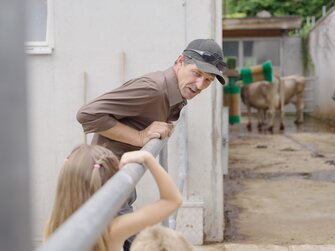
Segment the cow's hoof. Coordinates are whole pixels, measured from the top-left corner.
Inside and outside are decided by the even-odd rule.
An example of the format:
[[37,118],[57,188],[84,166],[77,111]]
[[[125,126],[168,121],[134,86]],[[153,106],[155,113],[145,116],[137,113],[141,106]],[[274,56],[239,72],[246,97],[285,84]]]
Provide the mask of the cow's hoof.
[[296,120],[293,122],[297,125],[300,125],[304,122],[297,120]]
[[285,127],[282,123],[280,126],[280,130],[283,131],[285,130]]
[[269,126],[268,129],[269,132],[273,133],[273,126]]
[[249,122],[246,126],[247,130],[250,131],[252,130],[251,122],[250,124]]

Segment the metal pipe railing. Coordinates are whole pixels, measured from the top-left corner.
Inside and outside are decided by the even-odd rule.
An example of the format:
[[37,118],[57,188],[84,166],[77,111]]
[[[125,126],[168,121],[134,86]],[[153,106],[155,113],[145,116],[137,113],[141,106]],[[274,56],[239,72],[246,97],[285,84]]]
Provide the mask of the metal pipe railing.
[[[181,113],[178,125],[179,125],[179,133],[178,137],[179,141],[179,163],[178,188],[181,193],[183,193],[185,185],[187,174],[188,176],[188,138],[187,133],[188,135],[187,124],[187,120],[186,113],[187,115],[187,110],[188,109],[184,108]],[[177,224],[178,208],[169,218],[169,227],[176,230]],[[188,191],[186,191],[186,199],[188,199]]]
[[[130,163],[126,165],[118,172],[80,208],[51,235],[45,244],[40,247],[37,251],[81,251],[90,250],[103,230],[104,230],[116,215],[131,193],[140,179],[145,173],[146,169],[143,165],[136,163]],[[156,157],[167,142],[167,139],[162,140],[158,139],[151,139],[142,149],[151,153]]]
[[[160,165],[164,168],[167,173],[169,172],[168,163],[168,148],[166,144],[161,151],[159,155],[159,161]],[[162,225],[166,227],[170,227],[169,221],[169,217],[162,221]]]

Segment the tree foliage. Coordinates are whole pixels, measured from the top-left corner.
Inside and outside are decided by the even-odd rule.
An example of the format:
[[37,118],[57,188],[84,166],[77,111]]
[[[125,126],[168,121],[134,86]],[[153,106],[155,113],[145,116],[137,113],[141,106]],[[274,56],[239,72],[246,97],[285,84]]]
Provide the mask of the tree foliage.
[[322,6],[326,5],[328,9],[334,6],[334,0],[225,0],[228,1],[228,9],[227,13],[232,16],[239,15],[235,13],[242,13],[248,16],[255,16],[260,11],[265,10],[270,12],[274,16],[300,15],[301,17],[316,16],[318,19],[322,14]]

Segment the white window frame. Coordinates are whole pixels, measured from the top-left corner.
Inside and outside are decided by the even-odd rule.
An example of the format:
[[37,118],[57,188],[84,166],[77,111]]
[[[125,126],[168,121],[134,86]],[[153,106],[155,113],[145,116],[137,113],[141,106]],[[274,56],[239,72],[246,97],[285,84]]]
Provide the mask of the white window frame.
[[53,4],[54,0],[47,0],[47,11],[46,36],[46,40],[44,41],[29,41],[25,42],[25,52],[28,54],[50,54],[53,52],[54,44],[54,19],[53,10],[54,12]]

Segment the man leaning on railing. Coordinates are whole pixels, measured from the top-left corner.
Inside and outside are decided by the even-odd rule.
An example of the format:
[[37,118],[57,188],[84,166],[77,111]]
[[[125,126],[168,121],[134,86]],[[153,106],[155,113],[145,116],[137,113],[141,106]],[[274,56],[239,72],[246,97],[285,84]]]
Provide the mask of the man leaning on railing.
[[[187,104],[187,100],[191,99],[197,95],[211,84],[215,77],[219,80],[221,84],[225,83],[222,73],[224,65],[223,58],[223,52],[219,45],[212,39],[197,39],[189,43],[187,47],[178,57],[174,65],[166,70],[149,73],[137,78],[130,80],[119,87],[98,97],[94,100],[80,109],[77,114],[77,119],[82,125],[85,133],[95,133],[91,144],[96,144],[101,145],[111,150],[120,158],[124,152],[138,150],[147,143],[150,139],[157,138],[165,138],[171,135],[173,128],[173,124],[169,123],[178,119],[182,108]],[[132,204],[136,199],[136,191],[134,191],[118,214],[120,215],[132,211]],[[124,250],[128,251],[130,247],[133,237],[127,240],[124,245]]]

